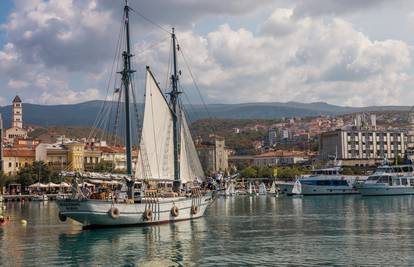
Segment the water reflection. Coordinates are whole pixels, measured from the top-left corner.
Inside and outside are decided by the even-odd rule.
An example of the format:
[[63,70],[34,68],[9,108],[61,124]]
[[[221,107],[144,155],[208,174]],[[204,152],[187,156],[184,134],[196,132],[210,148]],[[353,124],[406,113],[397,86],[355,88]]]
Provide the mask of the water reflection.
[[[209,208],[205,217],[198,220],[147,227],[117,228],[83,231],[79,224],[58,223],[56,207],[54,203],[9,203],[8,209],[13,221],[8,225],[0,227],[0,261],[4,266],[109,265],[144,266],[165,266],[270,265],[320,265],[364,265],[368,264],[397,265],[413,265],[414,233],[414,201],[412,196],[367,198],[356,196],[324,196],[297,198],[287,197],[237,196],[230,198],[220,198]],[[29,223],[25,228],[19,224],[21,218],[27,219]]]
[[63,233],[59,235],[59,257],[64,258],[73,258],[71,263],[80,264],[86,261],[95,262],[101,262],[105,264],[116,265],[130,265],[155,264],[155,266],[188,266],[194,264],[200,258],[201,244],[200,240],[205,240],[206,227],[204,219],[200,220],[153,226],[149,227],[114,228],[84,231],[80,231],[76,233]]

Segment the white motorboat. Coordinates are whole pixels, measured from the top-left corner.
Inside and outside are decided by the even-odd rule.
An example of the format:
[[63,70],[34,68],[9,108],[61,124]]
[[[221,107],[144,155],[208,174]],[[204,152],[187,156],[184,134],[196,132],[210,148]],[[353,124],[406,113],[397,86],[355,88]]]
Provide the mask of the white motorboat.
[[[357,182],[366,180],[367,176],[355,176],[343,175],[340,173],[341,169],[340,167],[334,167],[332,168],[320,169],[312,171],[312,174],[308,176],[304,176],[298,179],[301,186],[300,194],[305,195],[322,195],[345,194],[357,194],[359,193],[355,186]],[[297,182],[280,182],[280,181],[276,183],[280,189],[282,193],[286,193],[287,195],[294,194],[293,189]]]
[[[131,88],[132,77],[130,44],[129,27],[129,14],[130,8],[126,2],[124,9],[124,25],[122,29],[126,34],[126,49],[117,57],[122,59],[123,69],[119,72],[122,76],[121,85],[116,93],[124,97],[124,101],[119,101],[125,105],[125,131],[127,167],[127,176],[125,182],[127,190],[125,199],[113,195],[117,193],[98,192],[88,195],[79,190],[75,182],[72,198],[57,200],[60,213],[59,218],[63,221],[69,218],[81,223],[86,228],[99,227],[155,224],[193,219],[202,217],[207,207],[213,201],[213,193],[197,186],[204,177],[202,167],[190,133],[185,113],[179,100],[178,79],[178,73],[176,60],[177,40],[173,29],[171,34],[172,40],[172,65],[171,85],[172,89],[168,94],[171,99],[167,100],[149,68],[147,67],[144,117],[140,137],[138,158],[134,177],[132,174],[132,140],[130,112],[130,94],[135,97]],[[134,186],[137,181],[141,182],[141,191],[136,192]]]
[[31,198],[32,201],[48,201],[48,196],[45,194],[41,194],[43,195],[36,195]]
[[382,166],[377,169],[373,175],[369,176],[367,180],[362,183],[357,184],[356,186],[361,195],[366,196],[376,196],[399,195],[410,195],[414,194],[414,184],[413,167],[410,165],[398,165],[394,166]]

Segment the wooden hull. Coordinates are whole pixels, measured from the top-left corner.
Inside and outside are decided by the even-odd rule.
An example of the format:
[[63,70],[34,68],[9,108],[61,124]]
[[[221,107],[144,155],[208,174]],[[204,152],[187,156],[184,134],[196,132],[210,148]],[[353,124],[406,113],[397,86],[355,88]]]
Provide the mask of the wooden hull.
[[[185,198],[187,197],[177,198],[164,198],[152,203],[137,203],[133,204],[119,203],[113,203],[109,201],[95,200],[82,200],[66,199],[57,201],[61,216],[70,218],[80,223],[85,227],[89,228],[96,227],[107,227],[156,224],[185,220],[195,219],[203,216],[206,209],[213,199],[211,193],[199,197]],[[119,215],[115,218],[111,214],[111,209],[115,208],[119,211]],[[178,215],[173,216],[172,210],[173,206],[178,208]],[[151,217],[145,216],[147,210],[151,210]],[[197,206],[197,212],[194,212],[193,206]]]

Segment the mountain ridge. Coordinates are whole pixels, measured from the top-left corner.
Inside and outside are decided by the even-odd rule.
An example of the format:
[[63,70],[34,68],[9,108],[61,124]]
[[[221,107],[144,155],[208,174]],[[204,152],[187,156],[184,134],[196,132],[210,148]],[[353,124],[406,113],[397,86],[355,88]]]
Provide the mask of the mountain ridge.
[[[411,108],[408,106],[379,106],[357,107],[342,106],[330,104],[325,102],[318,102],[306,103],[292,101],[288,102],[269,102],[226,104],[207,104],[207,111],[205,106],[201,104],[184,105],[191,121],[210,117],[214,118],[231,119],[280,119],[286,117],[310,117],[322,115],[339,115],[360,112],[389,111],[407,111]],[[42,126],[55,125],[93,125],[97,115],[104,101],[102,100],[93,100],[76,104],[46,105],[23,103],[23,113],[25,125],[38,125]],[[12,107],[9,105],[0,107],[0,113],[2,114],[5,128],[9,127],[11,120]],[[143,111],[143,105],[138,103],[138,109]]]

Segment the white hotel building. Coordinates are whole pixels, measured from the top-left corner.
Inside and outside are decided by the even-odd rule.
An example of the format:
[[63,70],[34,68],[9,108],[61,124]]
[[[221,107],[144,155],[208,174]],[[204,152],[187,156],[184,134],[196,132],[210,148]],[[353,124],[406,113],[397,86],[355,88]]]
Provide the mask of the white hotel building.
[[407,132],[399,130],[388,130],[384,131],[370,130],[336,130],[320,134],[320,158],[324,160],[328,160],[336,155],[338,160],[342,160],[343,165],[372,165],[380,162],[385,158],[393,160],[397,157],[404,157],[407,146]]

